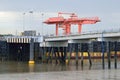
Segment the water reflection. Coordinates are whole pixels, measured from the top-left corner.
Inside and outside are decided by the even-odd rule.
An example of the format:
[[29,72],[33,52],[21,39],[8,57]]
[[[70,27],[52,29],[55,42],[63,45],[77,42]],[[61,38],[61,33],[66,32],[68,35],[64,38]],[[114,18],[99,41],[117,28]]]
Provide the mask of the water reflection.
[[[49,64],[45,63],[42,63],[28,64],[28,62],[0,62],[0,74],[3,73],[19,73],[34,72],[47,72],[51,71],[49,72],[54,71],[76,71],[80,70],[78,71],[83,70],[102,70],[102,64],[101,60],[92,60],[92,66],[90,65],[88,60],[84,60],[84,63],[82,67],[81,65],[81,61],[78,61],[78,63],[76,66],[75,60],[70,60],[72,61],[68,64],[70,65],[62,64],[48,63]],[[105,65],[105,69],[108,69],[108,63],[106,60]],[[110,63],[113,65],[111,65],[111,69],[114,69],[114,61]],[[118,62],[118,69],[120,65],[120,62]]]
[[35,71],[34,68],[35,68],[35,64],[29,64],[29,72],[34,72]]

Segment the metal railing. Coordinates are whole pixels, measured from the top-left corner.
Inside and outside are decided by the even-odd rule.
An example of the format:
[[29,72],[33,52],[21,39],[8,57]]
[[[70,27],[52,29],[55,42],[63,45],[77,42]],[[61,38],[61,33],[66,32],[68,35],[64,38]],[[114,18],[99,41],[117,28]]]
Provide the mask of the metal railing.
[[72,33],[68,35],[62,34],[54,35],[56,34],[50,34],[45,37],[59,37],[72,36],[81,35],[94,34],[107,33],[116,33],[120,32],[120,29],[111,29],[109,30],[103,30],[97,31],[99,30],[95,31],[88,31],[80,33]]

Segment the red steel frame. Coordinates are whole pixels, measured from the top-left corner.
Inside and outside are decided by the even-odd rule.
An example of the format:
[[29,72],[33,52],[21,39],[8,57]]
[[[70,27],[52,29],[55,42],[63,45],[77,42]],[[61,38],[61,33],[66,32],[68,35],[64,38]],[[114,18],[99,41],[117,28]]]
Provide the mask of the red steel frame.
[[[78,27],[78,33],[81,33],[82,29],[82,25],[85,24],[94,24],[101,21],[100,20],[98,17],[94,17],[88,18],[89,17],[85,18],[78,18],[76,14],[74,13],[65,13],[59,12],[58,15],[58,17],[52,17],[48,19],[45,21],[44,22],[44,23],[49,24],[56,24],[56,35],[58,35],[58,30],[59,28],[63,28],[64,32],[65,35],[69,35],[71,32],[71,26],[72,24],[76,25],[77,23]],[[66,15],[70,15],[70,18],[67,18],[67,19],[62,16],[62,14]]]

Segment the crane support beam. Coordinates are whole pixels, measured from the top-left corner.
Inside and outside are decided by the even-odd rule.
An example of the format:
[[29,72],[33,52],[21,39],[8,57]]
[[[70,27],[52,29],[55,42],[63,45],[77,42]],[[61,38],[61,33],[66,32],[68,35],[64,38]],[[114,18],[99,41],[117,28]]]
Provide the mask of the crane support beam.
[[82,29],[82,25],[80,24],[78,24],[78,33],[81,33]]
[[56,35],[58,35],[58,24],[56,24]]
[[71,32],[71,25],[69,24],[64,25],[66,26],[65,35],[69,35]]

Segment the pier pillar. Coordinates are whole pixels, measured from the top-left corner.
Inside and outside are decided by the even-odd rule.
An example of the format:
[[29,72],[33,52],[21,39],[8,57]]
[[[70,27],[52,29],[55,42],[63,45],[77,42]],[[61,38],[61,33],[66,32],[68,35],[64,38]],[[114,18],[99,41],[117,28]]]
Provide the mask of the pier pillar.
[[57,53],[55,51],[54,55],[55,53],[55,63],[58,64],[57,57]]
[[29,60],[29,64],[34,64],[35,63],[34,60],[34,40],[35,39],[31,38],[30,45],[30,53]]
[[55,59],[55,63],[58,64],[57,57],[57,47],[55,47],[54,51]]
[[50,50],[49,57],[50,63],[52,63],[52,56],[53,48],[52,46]]
[[81,52],[81,65],[83,69],[83,62],[84,58],[83,53],[84,55],[83,50],[84,52],[82,43],[80,44],[81,46],[80,48]]
[[114,66],[115,64],[115,69],[117,69],[117,41],[114,42],[115,48],[115,52],[114,57],[115,63]]
[[48,51],[47,62],[48,63],[50,59],[51,49],[51,47],[48,47]]
[[110,46],[111,42],[109,42],[111,41],[107,42],[107,49],[108,61],[108,69],[112,68],[111,67],[111,59]]
[[63,47],[61,47],[61,54],[62,64],[64,62],[64,58]]
[[76,43],[75,46],[76,58],[76,65],[78,65],[78,43]]
[[66,60],[66,55],[67,53],[66,52],[67,48],[65,46],[64,49],[64,64]]
[[72,51],[72,45],[73,47],[72,43],[69,43],[68,46],[68,54],[69,52],[68,56],[68,60],[66,60],[66,63],[69,64],[70,62]]
[[104,56],[105,50],[104,52],[105,47],[104,46],[104,42],[102,40],[101,44],[102,54],[102,67],[104,70],[105,66]]
[[50,62],[51,64],[53,60],[54,48],[54,47],[52,47],[50,57]]
[[81,51],[81,66],[83,66],[83,62],[84,56],[83,55],[83,51]]
[[46,48],[48,47],[43,47],[42,56],[42,62],[46,62],[47,61],[46,58]]
[[60,47],[57,47],[57,54],[59,62],[62,63],[60,56]]
[[88,56],[89,62],[91,67],[92,65],[92,63],[90,53],[88,49]]
[[88,51],[87,49],[88,54],[89,64],[90,62],[90,66],[91,68],[92,64],[90,52],[94,52],[93,51],[92,43],[89,43],[88,46]]

